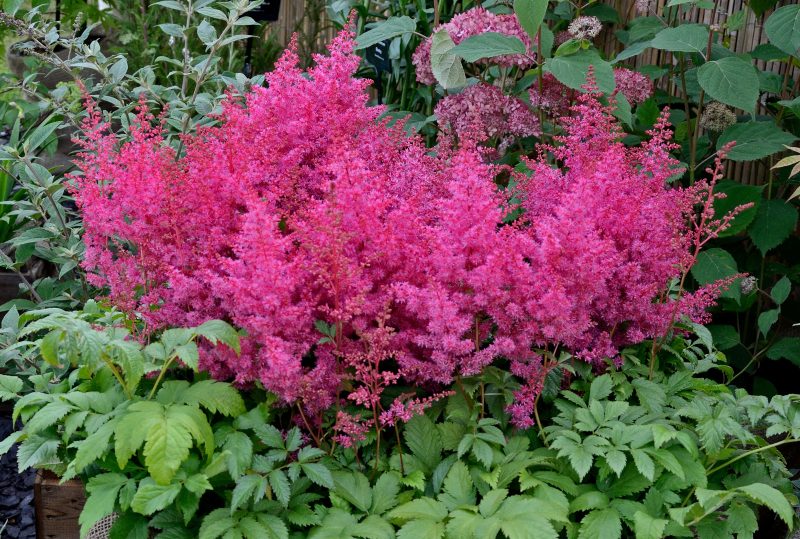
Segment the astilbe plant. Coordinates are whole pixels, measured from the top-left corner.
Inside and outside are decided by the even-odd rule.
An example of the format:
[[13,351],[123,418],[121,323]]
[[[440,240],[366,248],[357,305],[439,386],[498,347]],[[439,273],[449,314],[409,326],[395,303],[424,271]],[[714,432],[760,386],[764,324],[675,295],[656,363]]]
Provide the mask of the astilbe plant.
[[[244,384],[258,380],[288,403],[296,404],[309,431],[316,428],[323,410],[350,402],[363,408],[361,415],[338,413],[339,442],[361,439],[367,423],[377,428],[406,420],[433,400],[398,399],[384,410],[380,397],[386,387],[403,379],[435,392],[457,375],[474,375],[500,355],[511,360],[513,372],[526,380],[512,411],[516,424],[526,428],[546,367],[538,350],[560,345],[591,361],[616,355],[618,346],[660,335],[685,313],[695,313],[697,305],[687,301],[670,301],[663,291],[686,270],[694,242],[685,218],[696,200],[684,191],[666,188],[666,179],[673,173],[666,119],[657,124],[650,142],[635,150],[622,146],[615,121],[593,92],[585,94],[564,124],[567,133],[552,150],[565,169],[552,168],[543,157],[528,163],[534,173],[519,184],[525,214],[510,225],[502,225],[515,208],[493,182],[500,169],[488,163],[475,137],[463,136],[455,149],[449,143],[430,153],[419,139],[379,119],[383,108],[367,106],[366,82],[352,77],[359,64],[350,31],[344,31],[312,68],[303,72],[291,47],[267,78],[268,86],[225,104],[216,124],[184,138],[185,155],[178,155],[164,142],[158,119],[141,106],[127,141],[119,143],[91,102],[73,192],[85,219],[86,268],[115,304],[146,321],[148,331],[175,325],[196,325],[208,319],[225,319],[246,330],[241,355],[207,350],[200,364],[217,377]],[[345,380],[352,393],[340,395]]]

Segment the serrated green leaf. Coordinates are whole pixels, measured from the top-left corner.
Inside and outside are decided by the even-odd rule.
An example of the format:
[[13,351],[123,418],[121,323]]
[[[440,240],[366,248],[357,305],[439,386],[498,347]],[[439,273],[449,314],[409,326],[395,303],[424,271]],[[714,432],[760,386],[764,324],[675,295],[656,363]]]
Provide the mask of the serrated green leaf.
[[240,353],[240,341],[239,336],[235,329],[229,324],[220,320],[211,320],[193,329],[197,334],[205,338],[213,344],[220,342],[224,343],[238,354]]
[[586,83],[586,77],[590,66],[593,67],[596,83],[599,91],[608,94],[614,91],[615,85],[614,75],[611,65],[600,57],[594,50],[582,50],[574,54],[546,59],[544,70],[553,74],[558,81],[570,88],[577,90],[583,90]]
[[773,286],[770,294],[775,303],[779,305],[783,304],[788,298],[791,291],[791,282],[788,277],[784,276]]
[[308,539],[351,539],[353,535],[349,532],[359,523],[355,516],[344,510],[334,507],[328,511],[320,526],[314,528],[308,535]]
[[611,469],[619,476],[620,476],[625,467],[627,460],[626,456],[622,451],[616,450],[611,450],[606,453],[605,458],[606,462]]
[[755,68],[751,63],[735,56],[710,61],[700,66],[697,72],[698,83],[709,96],[718,101],[743,110],[754,114],[756,104],[759,94],[759,79]]
[[676,27],[666,28],[657,33],[651,42],[651,47],[659,49],[674,52],[682,52],[699,53],[704,54],[707,46],[709,35],[709,31],[705,26],[697,24],[682,24]]
[[578,535],[578,539],[617,539],[621,538],[622,528],[619,514],[616,509],[609,508],[592,511],[582,519]]
[[225,533],[236,525],[236,521],[229,515],[227,509],[217,509],[209,513],[203,520],[199,532],[198,539],[216,539],[223,536]]
[[253,446],[252,442],[248,436],[241,432],[232,432],[226,436],[222,449],[229,452],[226,458],[226,463],[227,469],[232,478],[235,480],[241,476],[251,464],[253,453]]
[[668,523],[666,519],[655,518],[646,513],[638,510],[634,515],[634,528],[636,539],[662,539],[664,536],[664,531]]
[[265,445],[270,448],[280,449],[284,449],[284,441],[283,436],[277,428],[269,424],[261,424],[263,425],[258,425],[253,428],[254,432]]
[[764,28],[772,44],[791,56],[797,56],[800,49],[800,5],[794,5],[787,5],[776,10],[766,21]]
[[763,255],[781,244],[797,228],[798,216],[797,209],[787,202],[782,200],[767,200],[762,202],[753,222],[748,230],[748,234]]
[[655,466],[653,461],[649,455],[642,450],[636,449],[631,449],[631,455],[638,471],[646,478],[652,481],[654,479],[655,471]]
[[93,477],[87,482],[86,487],[88,494],[87,500],[79,517],[79,521],[81,528],[81,534],[85,535],[94,524],[102,518],[113,513],[119,491],[129,480],[125,475],[117,473],[105,473]]
[[360,35],[356,39],[356,50],[364,49],[377,44],[388,39],[413,33],[416,29],[416,21],[408,16],[402,16],[398,17],[391,17],[379,23],[369,30]]
[[738,487],[737,490],[743,493],[754,501],[765,506],[777,514],[787,525],[791,527],[794,516],[794,512],[790,503],[782,493],[773,487],[762,483],[754,483],[749,485]]
[[372,489],[372,502],[370,510],[370,514],[378,515],[382,514],[394,507],[397,503],[397,496],[400,490],[400,483],[397,475],[393,473],[383,473],[376,481]]
[[156,484],[152,479],[147,478],[141,482],[137,491],[131,503],[131,508],[138,513],[145,515],[150,515],[165,508],[174,501],[181,489],[181,485],[178,483],[163,485]]
[[69,403],[60,399],[56,399],[39,409],[29,420],[25,426],[25,430],[30,434],[34,434],[55,424],[75,408]]
[[[124,432],[124,428],[132,423],[142,422],[134,427],[137,431],[134,441],[140,442],[142,435],[142,424],[147,428],[144,437],[144,448],[145,464],[152,477],[161,485],[169,484],[176,471],[187,457],[194,441],[205,446],[206,453],[210,454],[214,447],[213,434],[206,418],[196,407],[184,405],[173,405],[166,407],[152,401],[135,403],[129,407],[129,413],[119,422],[115,431],[118,444],[125,437],[131,438],[131,434]],[[138,447],[125,447],[125,461]]]
[[355,472],[333,472],[334,487],[333,492],[346,500],[363,512],[368,512],[372,503],[372,491],[370,487],[368,479],[362,474]]
[[230,417],[235,417],[245,412],[245,407],[244,402],[238,390],[228,383],[211,380],[204,380],[190,385],[181,395],[181,402],[188,404],[202,407],[213,413],[218,413]]
[[515,0],[513,5],[515,13],[519,22],[530,38],[532,42],[537,39],[539,30],[543,22],[549,4],[548,0]]
[[417,415],[410,420],[407,424],[403,434],[405,441],[412,453],[423,465],[429,474],[440,461],[442,448],[441,435],[433,422],[426,415]]
[[393,528],[390,524],[377,515],[369,515],[362,521],[351,528],[350,533],[353,537],[368,539],[394,539],[395,536]]
[[766,354],[768,358],[775,360],[782,359],[786,359],[800,366],[800,337],[786,337],[779,340],[768,349]]
[[288,507],[291,495],[291,489],[290,484],[285,472],[281,470],[274,470],[269,474],[268,478],[270,486],[277,499],[284,508]]
[[487,469],[491,468],[494,454],[491,446],[481,439],[475,439],[472,445],[471,451],[474,457]]
[[744,185],[731,180],[722,180],[715,185],[714,192],[723,193],[725,197],[714,200],[715,219],[721,219],[740,205],[751,204],[751,207],[741,211],[730,221],[729,227],[720,233],[720,237],[727,237],[737,235],[748,227],[755,217],[762,198],[762,186]]
[[595,378],[590,385],[589,395],[589,399],[596,401],[606,399],[611,394],[613,387],[613,383],[612,379],[608,374],[604,374]]
[[468,62],[475,62],[481,59],[487,58],[491,58],[504,55],[523,54],[526,52],[526,47],[519,38],[496,32],[484,32],[467,38],[450,50],[451,53],[459,56]]
[[448,514],[448,509],[443,503],[432,498],[424,497],[426,498],[419,498],[403,504],[393,509],[387,516],[393,520],[404,521],[424,519],[438,522],[444,520]]
[[431,68],[435,78],[445,90],[460,88],[466,85],[466,78],[460,58],[451,52],[455,44],[446,30],[440,30],[432,35],[431,56]]
[[237,480],[231,496],[230,509],[231,514],[244,505],[251,499],[255,497],[262,498],[267,486],[267,480],[263,476],[256,474],[247,474],[242,476]]
[[[109,533],[108,539],[149,539],[149,534],[148,519],[138,514],[130,512],[125,512],[116,519],[113,524]],[[185,539],[183,538],[175,538],[178,539]]]
[[443,483],[444,492],[440,495],[440,499],[450,510],[463,506],[471,506],[476,504],[475,490],[474,485],[467,466],[463,461],[456,461],[452,466],[446,476]]
[[731,142],[737,143],[730,151],[727,156],[731,161],[750,161],[763,158],[783,150],[785,145],[789,145],[798,138],[782,130],[772,121],[757,121],[753,122],[738,123],[725,130],[717,141],[717,150]]
[[320,463],[302,463],[301,467],[306,476],[314,483],[325,488],[330,489],[334,487],[333,478],[329,469]]
[[583,493],[572,500],[569,505],[569,513],[583,512],[588,510],[601,509],[608,507],[609,503],[609,499],[607,495],[596,490],[592,490]]
[[557,539],[558,535],[552,525],[547,519],[542,510],[543,507],[538,500],[524,496],[512,496],[504,501],[502,505],[495,515],[500,521],[500,527],[507,539]]
[[33,435],[28,437],[18,446],[17,451],[18,472],[21,473],[26,469],[43,465],[57,463],[59,460],[57,455],[57,451],[60,444],[58,440],[38,435]]
[[106,453],[112,435],[116,426],[116,420],[110,420],[97,429],[94,433],[90,434],[87,438],[78,444],[74,459],[72,463],[77,473],[81,473],[84,469],[94,463]]
[[780,311],[777,309],[773,309],[771,310],[765,311],[759,314],[757,323],[761,335],[765,337],[768,335],[769,331],[772,327],[777,321],[779,317]]
[[399,529],[396,535],[397,539],[443,539],[446,526],[441,522],[423,519],[425,520],[413,520],[408,522]]
[[726,516],[731,528],[737,532],[737,539],[752,539],[753,535],[758,528],[758,524],[756,516],[753,510],[747,504],[734,501],[736,502],[731,503],[726,512]]

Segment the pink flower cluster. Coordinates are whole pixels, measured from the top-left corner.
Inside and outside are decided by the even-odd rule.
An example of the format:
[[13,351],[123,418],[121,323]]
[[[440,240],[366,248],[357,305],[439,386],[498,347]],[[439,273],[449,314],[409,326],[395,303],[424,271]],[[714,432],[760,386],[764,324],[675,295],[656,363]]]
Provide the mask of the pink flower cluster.
[[[540,108],[557,118],[569,114],[571,101],[578,92],[570,89],[557,80],[551,73],[545,73],[542,78],[542,84],[540,89],[538,81],[534,81],[529,91],[530,104],[534,109]],[[624,68],[615,68],[614,73],[616,88],[615,92],[624,96],[631,105],[640,104],[652,96],[654,88],[651,80],[644,74]]]
[[449,95],[440,100],[435,109],[440,129],[446,137],[451,138],[455,135],[460,137],[469,136],[480,142],[493,138],[499,139],[506,136],[521,137],[540,135],[540,128],[538,119],[529,106],[523,101],[513,96],[505,95],[499,87],[483,83],[479,83],[468,87],[460,93]]
[[527,378],[513,418],[524,427],[543,374],[537,348],[560,345],[591,361],[615,355],[619,346],[663,333],[675,316],[695,312],[698,303],[671,301],[663,294],[670,280],[680,276],[694,252],[686,218],[696,199],[664,185],[675,165],[664,118],[656,127],[648,144],[628,149],[618,141],[620,129],[594,93],[582,94],[558,146],[549,149],[564,165],[554,169],[543,158],[527,162],[533,174],[517,178],[525,215],[512,225],[501,225],[513,207],[494,181],[499,169],[485,162],[474,140],[431,153],[419,139],[378,119],[384,109],[367,106],[366,82],[353,77],[361,59],[353,53],[352,33],[345,31],[331,44],[330,55],[316,57],[316,66],[304,72],[291,48],[267,77],[268,86],[226,103],[216,125],[184,138],[187,153],[177,157],[164,141],[158,121],[141,107],[127,141],[119,144],[91,103],[73,192],[85,219],[86,266],[95,285],[106,287],[116,305],[145,319],[151,328],[200,324],[209,319],[225,319],[248,331],[240,356],[220,348],[204,351],[200,364],[215,376],[243,383],[258,381],[289,403],[298,403],[314,418],[336,403],[349,401],[365,409],[366,415],[341,414],[337,421],[342,440],[364,436],[364,421],[402,422],[431,401],[398,402],[383,411],[377,398],[400,378],[435,391],[457,374],[474,375],[500,355],[510,359],[516,374]]
[[572,96],[576,93],[560,82],[550,73],[546,73],[542,76],[541,87],[538,80],[534,81],[529,91],[529,98],[531,106],[535,109],[541,109],[557,118],[568,115]]
[[618,68],[614,70],[614,75],[616,86],[616,92],[625,96],[631,105],[642,103],[652,96],[653,92],[653,83],[646,75],[626,68]]
[[[446,30],[456,45],[470,37],[489,32],[495,32],[518,38],[523,42],[527,50],[526,54],[518,54],[498,56],[491,59],[491,64],[510,67],[528,68],[535,64],[535,56],[531,39],[520,25],[516,15],[512,14],[497,15],[481,7],[476,7],[455,15],[450,21],[435,28],[434,33],[440,30]],[[417,79],[420,83],[428,85],[437,84],[431,68],[431,51],[432,39],[429,37],[419,45],[413,55],[413,62],[415,66]],[[486,59],[477,63],[488,63]]]
[[687,205],[685,191],[665,188],[667,179],[676,172],[678,164],[668,153],[673,148],[664,116],[650,134],[652,138],[640,147],[627,148],[620,141],[622,132],[609,107],[600,106],[597,94],[591,92],[579,95],[571,117],[561,120],[566,134],[558,138],[559,145],[549,148],[562,165],[554,169],[543,157],[527,163],[533,174],[519,177],[519,185],[533,250],[525,255],[538,274],[536,306],[533,310],[546,341],[559,342],[590,360],[613,357],[618,346],[639,341],[664,331],[666,303],[653,301],[679,272],[688,246],[685,239]]

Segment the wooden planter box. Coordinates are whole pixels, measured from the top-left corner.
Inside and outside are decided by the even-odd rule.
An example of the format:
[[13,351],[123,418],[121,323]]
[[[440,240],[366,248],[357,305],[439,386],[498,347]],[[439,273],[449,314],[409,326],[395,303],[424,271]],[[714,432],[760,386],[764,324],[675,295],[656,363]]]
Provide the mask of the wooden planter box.
[[78,519],[86,500],[84,486],[80,481],[72,480],[63,484],[59,484],[59,478],[47,471],[38,471],[36,477],[34,485],[34,500],[36,515],[36,521],[37,539],[80,539],[80,528]]

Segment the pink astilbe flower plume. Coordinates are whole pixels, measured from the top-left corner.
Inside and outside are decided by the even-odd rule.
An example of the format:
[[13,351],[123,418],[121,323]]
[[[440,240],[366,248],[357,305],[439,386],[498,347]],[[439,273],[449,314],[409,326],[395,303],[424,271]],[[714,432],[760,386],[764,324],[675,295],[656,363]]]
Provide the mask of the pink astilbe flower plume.
[[[659,338],[683,317],[699,322],[705,320],[705,312],[729,282],[715,283],[696,292],[669,299],[666,293],[671,283],[680,280],[681,285],[704,243],[729,224],[732,214],[716,222],[708,199],[714,200],[713,185],[721,175],[721,159],[714,170],[710,170],[711,179],[686,190],[668,187],[668,179],[681,169],[669,152],[674,149],[665,111],[650,133],[650,140],[636,148],[627,148],[620,140],[623,131],[612,115],[613,106],[602,106],[590,75],[586,91],[572,108],[572,115],[561,120],[566,134],[556,138],[558,144],[547,148],[562,165],[558,168],[551,167],[542,151],[538,160],[526,162],[533,174],[518,178],[531,249],[525,256],[530,262],[529,320],[541,333],[541,344],[558,343],[593,364],[615,356],[620,347],[650,338]],[[545,370],[534,363],[513,367],[527,380],[510,410],[517,425],[527,426]]]
[[[668,154],[673,147],[665,116],[656,124],[649,141],[637,149],[623,146],[618,124],[592,91],[582,95],[563,125],[564,132],[541,158],[527,161],[533,175],[517,178],[524,216],[511,224],[502,224],[515,208],[493,180],[501,169],[486,162],[474,124],[456,146],[443,145],[430,153],[421,140],[379,119],[384,108],[367,106],[367,81],[353,78],[361,59],[353,53],[353,34],[346,29],[331,43],[329,56],[317,56],[315,66],[303,72],[291,46],[267,78],[268,86],[226,101],[216,124],[184,137],[185,155],[177,156],[164,140],[160,122],[141,105],[126,141],[120,143],[90,102],[84,144],[71,185],[85,222],[86,268],[93,284],[106,288],[111,301],[155,330],[224,319],[247,331],[239,356],[224,348],[203,349],[200,364],[213,375],[243,384],[259,382],[288,404],[298,404],[309,430],[334,404],[359,408],[357,412],[341,411],[336,419],[337,440],[344,445],[363,440],[367,430],[405,421],[444,395],[440,390],[458,375],[475,375],[499,356],[507,359],[524,384],[511,411],[516,424],[526,428],[546,369],[537,350],[558,345],[598,365],[624,345],[662,334],[680,316],[699,317],[716,292],[710,288],[674,301],[664,297],[668,283],[686,272],[697,255],[697,244],[722,226],[707,215],[714,179],[687,192],[665,186],[678,165]],[[412,400],[382,401],[385,389],[403,380],[434,392]],[[543,157],[549,149],[564,167],[552,168]]]
[[[161,129],[142,106],[128,141],[119,145],[93,108],[85,126],[87,136],[72,189],[85,218],[87,251],[85,264],[95,284],[107,287],[111,299],[126,311],[140,313],[152,329],[199,323],[212,318],[226,319],[248,331],[241,356],[224,349],[204,350],[200,365],[219,378],[232,378],[241,383],[258,381],[288,402],[301,401],[312,416],[336,403],[342,380],[355,376],[365,387],[352,395],[359,404],[371,406],[385,384],[393,383],[400,374],[375,370],[367,345],[377,341],[401,363],[401,373],[445,383],[460,369],[475,370],[491,361],[491,351],[474,351],[472,339],[459,335],[457,327],[471,334],[472,321],[487,301],[465,302],[462,298],[477,296],[471,272],[491,251],[501,213],[491,167],[484,166],[476,148],[432,156],[419,138],[407,138],[400,126],[390,127],[378,120],[383,108],[367,106],[366,81],[352,77],[361,61],[353,52],[353,35],[346,30],[332,43],[330,55],[316,57],[316,66],[303,73],[291,47],[267,77],[268,88],[255,88],[242,99],[228,99],[216,125],[184,138],[186,152],[178,160],[163,140]],[[415,305],[412,294],[440,296],[459,321],[452,328],[439,307]],[[459,224],[453,215],[474,229],[473,238],[451,246],[448,238]],[[323,344],[314,324],[320,320],[336,328],[336,337]],[[461,266],[450,268],[438,261],[440,244]],[[417,365],[430,365],[429,374],[417,369]],[[384,326],[398,329],[383,336]]]

